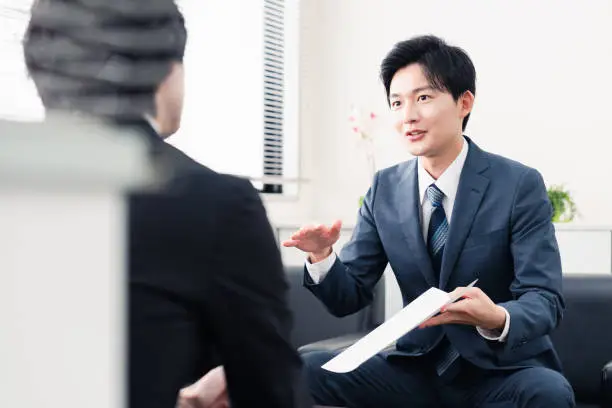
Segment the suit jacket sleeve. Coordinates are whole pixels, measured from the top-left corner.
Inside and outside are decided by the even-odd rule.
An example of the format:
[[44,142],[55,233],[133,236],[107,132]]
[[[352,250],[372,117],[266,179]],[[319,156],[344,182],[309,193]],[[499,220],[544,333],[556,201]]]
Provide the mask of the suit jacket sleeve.
[[232,199],[225,200],[225,211],[222,217],[215,255],[218,259],[216,271],[211,271],[211,283],[207,292],[207,321],[211,323],[213,333],[226,374],[231,405],[236,408],[259,406],[284,408],[296,406],[297,389],[303,385],[299,381],[301,361],[290,342],[291,316],[286,297],[288,288],[280,255],[273,232],[258,194],[248,181],[240,180],[232,191]]
[[516,192],[511,218],[512,228],[511,249],[514,262],[515,277],[510,287],[514,300],[499,304],[509,312],[511,323],[506,343],[508,348],[516,348],[532,340],[550,333],[560,322],[564,307],[562,295],[562,274],[560,256],[552,222],[552,209],[542,177],[536,170],[529,169],[523,175]]
[[357,223],[354,229],[351,239],[343,249],[330,270],[325,277],[319,284],[315,284],[305,267],[304,276],[304,285],[316,296],[320,299],[331,313],[340,317],[354,313],[371,303],[373,296],[373,289],[383,273],[388,261],[378,233],[373,209],[378,186],[379,174],[376,174],[372,186],[367,193],[359,212]]

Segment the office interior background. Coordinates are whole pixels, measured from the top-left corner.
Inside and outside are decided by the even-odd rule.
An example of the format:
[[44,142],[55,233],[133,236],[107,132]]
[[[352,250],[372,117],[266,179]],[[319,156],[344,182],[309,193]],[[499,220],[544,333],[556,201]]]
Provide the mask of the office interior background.
[[[467,51],[477,70],[476,104],[465,133],[484,149],[519,161],[540,170],[548,187],[563,186],[570,194],[577,211],[572,221],[555,224],[565,275],[612,275],[612,167],[611,152],[612,44],[612,2],[606,0],[572,1],[544,0],[535,2],[524,0],[490,2],[441,0],[422,1],[384,0],[177,0],[185,15],[189,35],[185,60],[186,96],[182,129],[168,141],[211,169],[250,178],[261,193],[268,215],[280,242],[304,224],[344,221],[340,244],[349,240],[361,199],[369,187],[373,169],[380,169],[411,158],[405,146],[390,126],[384,90],[378,76],[381,59],[396,42],[419,34],[435,34]],[[25,71],[21,43],[32,0],[0,0],[0,119],[32,123],[44,118],[43,108]],[[385,316],[390,316],[402,306],[392,273],[385,274]],[[88,243],[74,241],[69,226],[52,233],[53,239],[70,241],[75,257]],[[297,249],[280,248],[285,265],[299,267],[305,259]],[[4,218],[4,222],[25,223],[46,219],[54,207],[50,207],[37,218]],[[123,245],[120,230],[104,230]],[[20,223],[20,228],[36,235],[36,228]],[[74,206],[72,215],[94,207]],[[68,223],[78,222],[78,216],[64,219]],[[44,299],[43,289],[34,289]],[[120,259],[122,248],[113,253]],[[95,228],[106,228],[101,220]]]

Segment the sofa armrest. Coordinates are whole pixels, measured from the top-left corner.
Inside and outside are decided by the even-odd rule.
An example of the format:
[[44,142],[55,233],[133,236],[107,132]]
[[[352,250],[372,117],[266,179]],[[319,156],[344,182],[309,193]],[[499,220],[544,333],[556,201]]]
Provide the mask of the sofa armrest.
[[347,348],[353,344],[368,333],[364,332],[358,332],[329,339],[323,340],[305,345],[300,347],[297,351],[301,354],[317,351],[321,351],[340,352]]
[[604,408],[612,407],[612,360],[603,367],[601,381],[601,386],[602,396],[601,407]]

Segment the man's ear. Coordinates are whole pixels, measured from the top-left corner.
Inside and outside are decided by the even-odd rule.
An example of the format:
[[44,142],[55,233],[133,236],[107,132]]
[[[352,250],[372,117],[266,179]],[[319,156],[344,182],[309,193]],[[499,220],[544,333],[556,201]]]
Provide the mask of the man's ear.
[[468,90],[462,94],[459,98],[458,104],[460,108],[461,116],[463,118],[470,114],[473,108],[475,97],[472,92]]

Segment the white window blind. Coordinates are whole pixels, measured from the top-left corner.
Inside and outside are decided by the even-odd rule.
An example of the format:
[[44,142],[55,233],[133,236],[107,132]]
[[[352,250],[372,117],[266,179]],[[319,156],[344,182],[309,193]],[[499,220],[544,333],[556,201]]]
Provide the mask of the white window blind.
[[[217,171],[247,177],[264,192],[292,194],[297,191],[297,185],[285,186],[287,178],[297,179],[297,0],[183,0],[178,2],[185,16],[188,32],[188,41],[185,56],[186,89],[185,108],[181,130],[168,141],[201,163]],[[287,37],[295,46],[287,53]]]
[[[284,91],[284,49],[285,45],[284,14],[284,0],[264,0],[264,134],[263,148],[264,150],[263,171],[264,176],[283,177],[283,145]],[[271,193],[282,193],[282,184],[275,182],[271,182],[263,184],[263,191]]]
[[30,10],[33,0],[0,0],[0,89],[2,93],[0,100],[0,119],[24,121],[36,121],[44,119],[44,110],[33,83],[27,73],[24,60],[22,44],[23,36],[29,22]]

